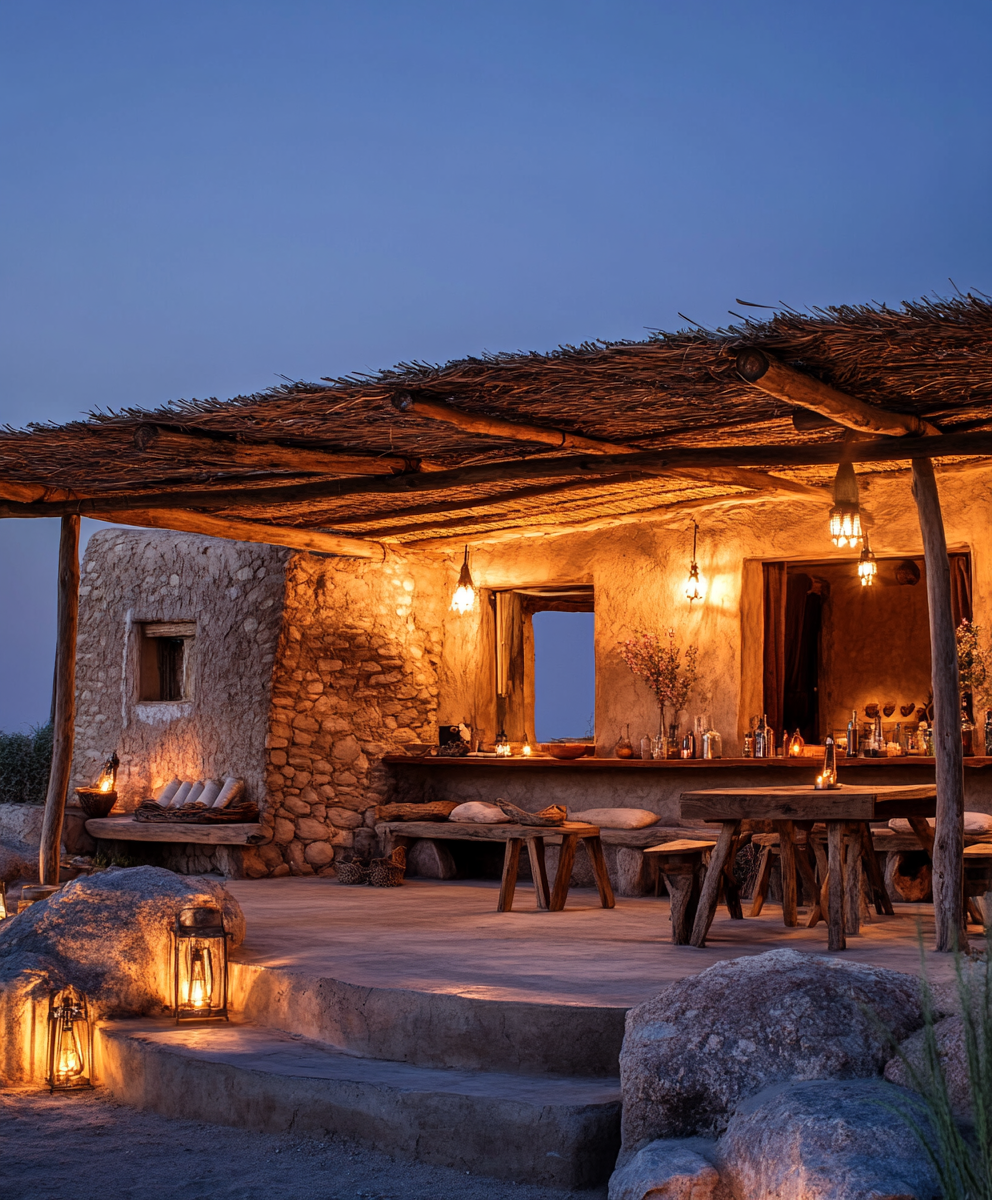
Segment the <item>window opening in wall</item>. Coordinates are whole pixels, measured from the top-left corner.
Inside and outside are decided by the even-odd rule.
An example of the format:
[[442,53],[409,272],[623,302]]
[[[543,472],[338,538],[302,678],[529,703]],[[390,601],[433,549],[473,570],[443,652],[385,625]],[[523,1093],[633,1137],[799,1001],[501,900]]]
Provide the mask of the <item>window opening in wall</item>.
[[496,720],[510,741],[594,740],[595,667],[594,662],[594,589],[587,585],[554,585],[506,590],[495,593],[496,671]]
[[189,699],[193,642],[196,630],[194,622],[146,622],[140,626],[138,700],[144,702],[171,702]]

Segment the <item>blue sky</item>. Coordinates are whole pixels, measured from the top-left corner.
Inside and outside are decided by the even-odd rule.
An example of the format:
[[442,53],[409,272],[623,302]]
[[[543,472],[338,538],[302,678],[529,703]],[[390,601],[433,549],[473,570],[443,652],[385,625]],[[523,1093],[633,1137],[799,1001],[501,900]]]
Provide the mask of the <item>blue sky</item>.
[[[646,328],[723,323],[736,298],[803,306],[870,300],[890,302],[958,286],[992,291],[989,69],[992,11],[987,3],[696,3],[638,2],[362,3],[5,2],[0,21],[0,420],[66,420],[94,407],[151,406],[178,397],[237,394],[270,386],[279,374],[310,379],[417,358],[434,361],[484,350],[543,349],[592,337],[640,337]],[[0,728],[18,728],[47,714],[53,635],[55,523],[0,524],[4,584],[0,592]]]

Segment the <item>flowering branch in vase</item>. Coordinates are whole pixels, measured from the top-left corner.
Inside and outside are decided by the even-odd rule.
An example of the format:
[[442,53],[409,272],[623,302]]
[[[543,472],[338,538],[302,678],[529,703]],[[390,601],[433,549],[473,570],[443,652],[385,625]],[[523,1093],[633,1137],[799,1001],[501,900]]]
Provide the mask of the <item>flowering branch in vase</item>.
[[665,636],[641,631],[631,638],[619,643],[619,652],[624,662],[635,676],[643,680],[653,692],[658,702],[663,724],[667,709],[672,709],[673,723],[677,723],[680,712],[686,709],[689,695],[698,678],[698,647],[692,644],[684,648],[676,642],[676,630],[670,627]]

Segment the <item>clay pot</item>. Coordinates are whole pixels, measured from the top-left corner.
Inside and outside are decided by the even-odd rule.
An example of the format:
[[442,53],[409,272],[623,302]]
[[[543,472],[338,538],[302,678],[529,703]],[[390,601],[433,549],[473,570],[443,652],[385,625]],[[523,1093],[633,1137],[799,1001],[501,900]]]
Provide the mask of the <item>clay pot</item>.
[[102,791],[96,788],[85,787],[75,789],[80,805],[88,818],[103,818],[108,816],[116,803],[118,794],[115,790],[107,791]]

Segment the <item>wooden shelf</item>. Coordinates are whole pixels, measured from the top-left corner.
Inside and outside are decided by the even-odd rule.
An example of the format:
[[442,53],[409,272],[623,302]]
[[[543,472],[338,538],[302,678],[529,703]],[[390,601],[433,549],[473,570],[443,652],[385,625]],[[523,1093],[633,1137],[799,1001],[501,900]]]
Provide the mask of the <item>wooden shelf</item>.
[[[666,770],[686,771],[731,769],[735,770],[816,771],[822,764],[822,758],[771,758],[767,759],[737,758],[677,760],[650,760],[589,757],[567,760],[536,756],[527,758],[517,756],[509,758],[481,757],[448,758],[444,757],[414,757],[401,754],[385,755],[383,761],[392,766],[462,769],[481,767],[505,770]],[[850,760],[838,756],[838,767],[841,772],[853,769],[886,769],[917,766],[933,769],[936,761],[932,757],[903,756],[888,758],[861,758]],[[978,769],[992,766],[992,757],[976,756],[963,759],[966,768]]]

